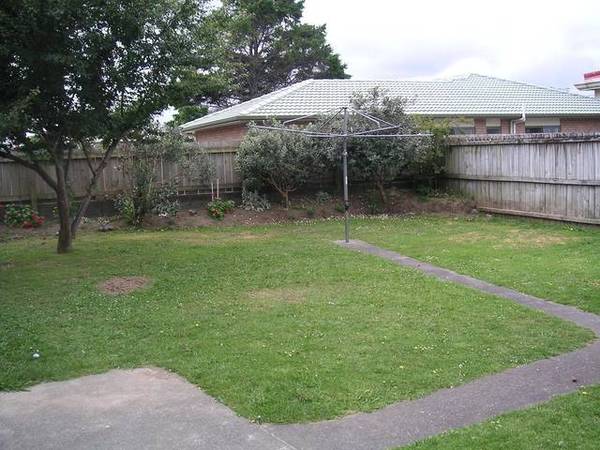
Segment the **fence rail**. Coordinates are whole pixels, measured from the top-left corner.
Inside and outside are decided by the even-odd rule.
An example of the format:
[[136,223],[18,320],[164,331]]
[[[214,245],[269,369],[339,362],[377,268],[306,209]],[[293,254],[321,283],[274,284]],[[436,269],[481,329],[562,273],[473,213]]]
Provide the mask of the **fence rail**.
[[540,134],[536,135],[469,137],[451,138],[446,164],[448,187],[473,197],[479,209],[494,212],[594,224],[600,224],[600,134]]
[[[55,193],[35,172],[11,161],[0,159],[0,202],[21,201],[40,201],[51,200],[55,198]],[[236,149],[220,149],[215,151],[210,151],[209,156],[215,165],[216,171],[215,180],[218,179],[222,190],[232,190],[240,187],[240,178],[235,169],[234,161]],[[126,187],[127,179],[121,168],[121,158],[117,155],[112,157],[99,179],[95,192],[96,198],[111,198]],[[194,181],[182,175],[180,164],[165,161],[161,161],[157,169],[157,179],[161,182],[168,181],[176,177],[178,181],[178,189],[182,194],[197,193],[205,193],[210,191],[210,179],[204,182]],[[75,157],[71,163],[69,174],[70,186],[75,197],[82,197],[92,174],[84,157]],[[53,172],[51,165],[45,165],[48,171],[52,176]]]

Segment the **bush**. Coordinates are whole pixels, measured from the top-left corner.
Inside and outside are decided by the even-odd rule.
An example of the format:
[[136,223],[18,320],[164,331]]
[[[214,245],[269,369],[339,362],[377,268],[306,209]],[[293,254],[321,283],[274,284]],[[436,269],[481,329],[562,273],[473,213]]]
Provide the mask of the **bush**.
[[176,186],[173,184],[167,184],[155,188],[148,185],[143,190],[138,186],[131,191],[127,191],[118,195],[115,201],[114,206],[127,224],[135,226],[140,226],[147,213],[151,212],[160,216],[174,216],[181,205],[176,198],[177,194]]
[[242,193],[242,205],[241,205],[244,210],[252,211],[261,212],[271,209],[271,205],[266,196],[261,195],[255,191],[243,190]]
[[316,175],[325,173],[331,165],[334,143],[323,143],[302,134],[291,131],[263,130],[251,128],[242,142],[236,156],[236,163],[246,186],[250,184],[255,186],[268,185],[277,191],[281,196],[287,209],[289,206],[289,194],[304,185]]
[[121,159],[121,169],[128,184],[124,192],[117,197],[115,203],[116,208],[127,223],[136,226],[140,226],[145,216],[151,212],[162,216],[175,215],[179,206],[177,199],[177,175],[161,184],[158,183],[157,176],[162,161],[181,162],[190,144],[178,130],[172,129],[161,129],[151,127],[131,137],[123,146],[123,155]]
[[35,228],[40,226],[45,222],[45,217],[41,216],[28,205],[22,205],[8,204],[5,209],[5,222],[8,226],[24,228]]
[[231,200],[216,199],[210,202],[209,202],[207,206],[208,214],[215,219],[220,220],[224,218],[225,214],[233,210],[236,204]]
[[318,191],[315,195],[315,199],[318,204],[322,204],[327,202],[331,199],[331,195],[327,192],[323,191]]

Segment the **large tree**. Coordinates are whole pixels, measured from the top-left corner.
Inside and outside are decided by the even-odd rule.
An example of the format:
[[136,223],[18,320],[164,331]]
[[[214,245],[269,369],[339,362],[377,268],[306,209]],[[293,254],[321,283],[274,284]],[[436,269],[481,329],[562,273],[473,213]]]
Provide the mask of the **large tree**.
[[[346,65],[342,63],[338,54],[334,53],[326,38],[326,27],[306,24],[301,22],[304,5],[303,0],[224,0],[221,6],[212,12],[206,26],[202,31],[204,35],[202,41],[211,47],[208,51],[215,51],[214,58],[219,65],[201,74],[212,80],[213,92],[207,97],[210,103],[224,105],[250,99],[308,78],[349,78],[345,71]],[[197,98],[200,103],[207,98]]]
[[[145,126],[153,116],[175,99],[186,95],[178,84],[200,61],[195,41],[203,13],[203,0],[2,0],[0,11],[0,155],[33,170],[55,191],[60,225],[57,251],[66,253],[71,247],[72,238],[88,205],[98,177],[121,139],[132,130]],[[73,154],[80,150],[87,158],[92,177],[80,208],[72,215],[68,193],[69,167]],[[48,161],[52,166],[51,172],[45,168]],[[98,157],[91,157],[94,151],[99,153]]]

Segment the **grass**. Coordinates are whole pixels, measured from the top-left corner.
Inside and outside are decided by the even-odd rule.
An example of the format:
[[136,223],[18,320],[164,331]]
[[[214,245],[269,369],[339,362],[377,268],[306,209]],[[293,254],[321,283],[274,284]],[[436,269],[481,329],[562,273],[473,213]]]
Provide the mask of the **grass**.
[[[187,231],[91,233],[79,236],[73,254],[55,255],[54,241],[32,238],[0,244],[0,303],[0,389],[19,389],[41,381],[60,380],[119,367],[158,366],[175,371],[248,418],[268,422],[292,422],[326,419],[357,411],[371,411],[399,400],[418,397],[444,387],[457,385],[481,376],[577,348],[592,338],[591,332],[498,298],[429,278],[417,272],[371,256],[350,252],[330,242],[339,235],[340,222],[322,222],[313,224]],[[147,276],[153,281],[149,287],[128,295],[110,296],[98,292],[97,284],[113,276]],[[355,234],[372,241],[382,232],[402,234],[409,228],[423,228],[429,219],[410,221],[361,221]],[[507,227],[521,228],[520,223],[507,222]],[[36,350],[42,357],[31,359]],[[576,234],[585,241],[586,233]]]
[[600,442],[600,386],[583,388],[576,393],[559,397],[545,404],[525,410],[506,414],[480,424],[447,433],[418,443],[407,448],[414,450],[450,450],[475,449],[498,450],[505,449],[538,450],[564,449],[597,450]]
[[600,314],[600,227],[581,227],[569,224],[553,223],[514,218],[503,218],[429,217],[418,216],[404,219],[357,221],[354,226],[354,237],[418,259],[539,297],[574,306],[593,313]]

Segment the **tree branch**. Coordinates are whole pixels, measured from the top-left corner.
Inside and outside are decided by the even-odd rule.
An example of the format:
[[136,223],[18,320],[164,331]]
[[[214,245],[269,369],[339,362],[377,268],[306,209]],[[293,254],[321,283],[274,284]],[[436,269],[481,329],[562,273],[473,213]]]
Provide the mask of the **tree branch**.
[[10,160],[34,171],[55,191],[57,190],[57,183],[50,176],[37,162],[28,160],[20,157],[12,153],[7,152],[3,150],[0,150],[0,157],[2,157]]

